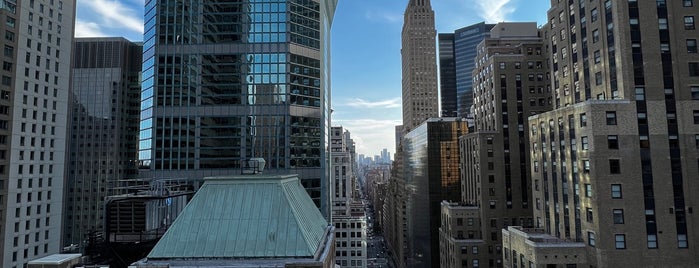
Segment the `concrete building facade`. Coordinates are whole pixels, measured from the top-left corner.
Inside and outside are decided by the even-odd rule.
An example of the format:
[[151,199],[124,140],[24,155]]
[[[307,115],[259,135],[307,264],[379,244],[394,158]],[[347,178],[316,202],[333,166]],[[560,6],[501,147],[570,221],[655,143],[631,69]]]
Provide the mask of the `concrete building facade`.
[[428,119],[439,117],[439,108],[436,53],[436,35],[434,13],[432,9],[430,0],[410,0],[404,14],[404,22],[402,32],[402,47],[401,51],[402,61],[402,108],[404,133],[408,133]]
[[3,67],[0,71],[0,201],[0,253],[0,267],[24,267],[29,261],[60,252],[61,244],[61,220],[63,213],[66,140],[71,69],[72,45],[75,15],[75,1],[69,0],[55,1],[4,1],[0,8],[0,16],[4,22],[0,27],[4,33],[3,48]]
[[486,244],[482,237],[480,214],[480,209],[476,206],[470,206],[464,203],[455,203],[444,201],[441,204],[441,225],[439,230],[440,256],[440,267],[444,268],[471,267],[480,267],[482,258],[487,248]]
[[534,268],[554,268],[587,267],[587,263],[585,247],[584,243],[564,240],[547,234],[543,229],[533,228],[524,228],[517,226],[511,226],[502,230],[503,240],[503,262],[505,268],[529,267]]
[[511,225],[532,226],[531,181],[529,171],[528,116],[550,110],[550,89],[543,42],[535,23],[499,23],[493,27],[489,36],[479,44],[474,73],[474,126],[475,132],[467,134],[460,138],[462,197],[465,203],[480,207],[481,233],[488,248],[481,253],[481,260],[483,267],[502,267],[501,228]]
[[695,179],[698,171],[699,119],[699,58],[694,45],[696,37],[694,22],[697,12],[694,1],[576,1],[566,2],[553,1],[548,13],[549,23],[544,27],[551,68],[553,111],[529,117],[535,225],[554,237],[584,243],[588,264],[597,267],[683,267],[699,265],[697,249],[693,242],[699,240],[697,229],[699,223],[693,216],[693,208],[697,203],[699,184]]
[[[325,217],[330,216],[329,168],[328,155],[330,108],[330,30],[337,0],[292,1],[288,0],[223,2],[217,1],[198,1],[183,3],[170,0],[150,0],[145,2],[145,24],[139,154],[140,176],[144,178],[173,178],[200,179],[206,176],[239,174],[249,158],[265,158],[267,174],[299,174],[302,182]],[[208,16],[214,12],[221,16]]]
[[[335,226],[335,262],[342,267],[367,267],[367,231],[366,216],[359,200],[356,170],[356,155],[354,142],[351,138],[350,132],[341,127],[331,127],[331,140],[332,186],[332,222]],[[358,201],[361,209],[355,208]]]
[[71,114],[68,141],[68,172],[66,188],[63,242],[63,246],[74,245],[82,246],[90,232],[100,232],[104,230],[104,199],[108,196],[128,193],[128,186],[134,186],[137,175],[137,167],[135,161],[137,153],[138,121],[139,117],[140,75],[142,46],[121,38],[77,38],[73,46],[73,80],[71,88],[71,101],[69,107]]

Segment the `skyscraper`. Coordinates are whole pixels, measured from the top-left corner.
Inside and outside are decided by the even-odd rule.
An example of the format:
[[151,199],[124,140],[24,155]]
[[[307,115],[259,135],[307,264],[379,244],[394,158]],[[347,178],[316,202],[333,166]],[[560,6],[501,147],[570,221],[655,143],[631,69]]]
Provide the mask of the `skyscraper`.
[[402,105],[404,133],[407,133],[429,118],[439,117],[436,54],[436,46],[435,41],[436,35],[434,13],[431,7],[430,0],[410,0],[405,11],[402,33]]
[[439,33],[440,81],[442,109],[442,116],[449,117],[467,117],[473,104],[472,73],[475,66],[474,59],[477,53],[476,48],[481,41],[490,35],[490,31],[495,25],[482,22],[456,30],[454,33]]
[[0,8],[0,13],[5,22],[0,27],[4,33],[3,67],[0,73],[0,192],[2,202],[0,206],[0,267],[21,267],[31,260],[59,252],[61,245],[61,220],[63,213],[63,193],[65,168],[66,136],[73,34],[74,29],[75,1],[69,0],[53,1],[4,1]]
[[530,226],[532,222],[531,190],[530,159],[530,150],[527,117],[550,110],[547,98],[550,94],[543,40],[535,22],[522,22],[518,23],[499,23],[492,28],[488,38],[484,39],[477,47],[476,65],[473,72],[474,108],[474,131],[460,138],[462,195],[465,204],[479,207],[480,231],[483,240],[490,250],[482,247],[480,255],[467,257],[468,262],[481,262],[491,267],[500,266],[502,257],[501,242],[501,230],[504,226],[513,225]]
[[204,177],[239,173],[249,159],[260,157],[266,160],[265,174],[297,173],[314,201],[327,217],[329,209],[328,174],[325,173],[329,126],[330,100],[330,28],[337,0],[296,1],[292,0],[202,1],[184,2],[169,0],[151,0],[145,2],[145,22],[141,124],[139,152],[140,175],[146,178],[175,178],[200,179]]
[[402,156],[405,193],[403,203],[405,207],[405,237],[406,248],[401,263],[405,263],[407,267],[439,267],[440,263],[439,246],[439,232],[441,217],[441,202],[445,200],[450,201],[457,201],[461,199],[459,169],[459,137],[468,132],[468,124],[464,120],[453,118],[433,118],[427,120],[404,137],[402,145]]
[[104,199],[108,196],[127,193],[125,189],[132,184],[137,175],[137,168],[136,164],[139,110],[140,78],[142,47],[123,38],[79,38],[74,41],[73,55],[73,81],[71,86],[69,107],[71,114],[68,141],[68,172],[66,188],[66,211],[64,215],[64,223],[63,246],[74,244],[83,246],[90,232],[103,230],[104,216]]
[[457,102],[456,73],[454,43],[454,34],[446,33],[439,33],[438,36],[439,61],[440,97],[441,117],[457,117]]
[[[697,202],[697,161],[699,157],[699,105],[699,55],[696,48],[696,31],[694,19],[697,15],[696,1],[592,1],[577,0],[564,2],[551,1],[552,6],[548,13],[549,24],[543,27],[550,52],[553,111],[530,117],[532,171],[535,224],[547,233],[560,239],[584,242],[588,265],[599,267],[639,266],[656,267],[683,267],[699,265],[696,243],[699,223],[693,216],[693,207]],[[511,264],[515,257],[504,261]]]

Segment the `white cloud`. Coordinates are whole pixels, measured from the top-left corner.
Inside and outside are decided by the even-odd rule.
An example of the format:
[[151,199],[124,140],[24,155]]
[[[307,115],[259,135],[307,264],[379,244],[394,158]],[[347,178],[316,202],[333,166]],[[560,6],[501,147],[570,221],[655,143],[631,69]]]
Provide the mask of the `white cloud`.
[[[431,1],[436,14],[436,25],[439,32],[452,32],[457,29],[482,21],[486,21],[486,23],[494,23],[511,20],[510,16],[516,10],[515,5],[517,0],[441,0],[437,1]],[[463,15],[465,14],[474,14],[472,15]]]
[[97,23],[91,22],[87,22],[82,20],[76,19],[75,26],[75,36],[78,37],[101,37],[106,35],[101,31],[100,27]]
[[403,124],[401,120],[387,120],[365,119],[353,119],[349,120],[333,120],[333,125],[338,126],[342,126],[351,133],[351,137],[355,142],[357,146],[357,150],[358,154],[373,155],[378,154],[383,148],[387,148],[391,152],[395,152],[395,126]]
[[[143,34],[143,23],[141,13],[136,11],[117,0],[82,0],[80,3],[90,8],[102,21],[98,23],[101,27],[118,28],[122,28],[139,33]],[[143,8],[142,4],[137,8]]]
[[401,14],[392,12],[377,10],[367,10],[365,13],[365,18],[372,21],[383,21],[391,23],[398,23],[403,21],[403,17]]
[[488,23],[494,23],[506,21],[509,14],[514,13],[515,9],[507,5],[512,1],[510,0],[477,0],[476,3],[478,7],[480,16]]
[[339,106],[347,106],[357,108],[398,108],[402,107],[400,98],[395,98],[386,100],[376,101],[369,101],[359,98],[353,98],[348,100],[342,101],[338,101],[335,103]]

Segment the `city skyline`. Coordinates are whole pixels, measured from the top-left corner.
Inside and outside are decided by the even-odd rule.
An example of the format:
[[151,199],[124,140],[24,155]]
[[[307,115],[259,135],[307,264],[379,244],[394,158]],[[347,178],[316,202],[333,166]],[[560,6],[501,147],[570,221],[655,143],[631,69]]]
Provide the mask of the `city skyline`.
[[[408,1],[388,1],[352,0],[354,1],[340,1],[332,28],[333,37],[332,42],[332,102],[333,109],[332,126],[342,126],[353,133],[353,138],[357,144],[357,154],[372,155],[384,148],[395,154],[394,127],[401,124],[401,94],[400,37],[404,8]],[[550,4],[547,0],[530,3],[520,0],[501,0],[497,1],[477,0],[440,0],[432,4],[435,11],[437,33],[447,33],[478,22],[494,23],[502,21],[537,21],[538,26],[545,23],[546,12]],[[79,0],[77,4],[76,37],[89,37],[122,36],[132,41],[142,41],[143,0]]]

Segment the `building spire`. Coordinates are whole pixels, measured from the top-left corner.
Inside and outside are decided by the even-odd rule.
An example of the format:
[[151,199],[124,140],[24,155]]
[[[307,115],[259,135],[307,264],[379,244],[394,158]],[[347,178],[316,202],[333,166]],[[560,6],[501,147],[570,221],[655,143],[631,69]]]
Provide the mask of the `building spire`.
[[430,0],[410,0],[408,7],[409,6],[413,6],[426,7],[430,7],[431,9],[431,4]]

